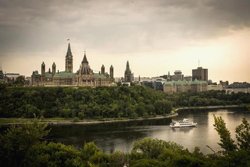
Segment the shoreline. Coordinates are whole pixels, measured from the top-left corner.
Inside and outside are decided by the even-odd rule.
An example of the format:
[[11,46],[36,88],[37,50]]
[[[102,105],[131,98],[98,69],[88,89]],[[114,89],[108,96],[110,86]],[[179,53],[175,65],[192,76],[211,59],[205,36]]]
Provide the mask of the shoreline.
[[35,120],[37,120],[41,123],[46,123],[49,125],[84,125],[103,124],[114,123],[139,121],[150,120],[155,120],[168,118],[172,118],[178,116],[178,112],[184,111],[187,110],[194,110],[201,109],[199,110],[214,109],[222,109],[239,108],[243,108],[243,106],[241,105],[220,105],[218,106],[202,106],[186,107],[182,107],[176,108],[172,110],[171,114],[165,115],[166,116],[161,116],[159,115],[154,117],[142,118],[143,117],[133,119],[131,118],[104,118],[103,120],[91,119],[80,120],[76,120],[73,118],[46,118],[42,119],[26,118],[0,118],[0,126],[16,125],[23,124],[27,124],[31,123]]
[[32,118],[0,118],[0,126],[17,125],[23,124],[27,124],[31,123],[35,120],[38,120],[40,124],[41,123],[46,123],[49,125],[86,125],[103,124],[114,123],[139,121],[150,120],[156,120],[161,119],[172,118],[178,116],[178,113],[173,113],[163,116],[159,116],[144,118],[137,118],[133,119],[129,118],[113,119],[112,118],[104,120],[87,119],[85,120],[74,121],[74,119],[67,119],[61,118],[57,119],[53,118],[46,119],[46,118],[41,120]]
[[217,106],[201,106],[185,107],[179,107],[175,109],[175,113],[176,112],[183,110],[191,110],[202,109],[200,110],[205,109],[223,109],[238,108],[244,108],[244,106],[240,105],[219,105]]

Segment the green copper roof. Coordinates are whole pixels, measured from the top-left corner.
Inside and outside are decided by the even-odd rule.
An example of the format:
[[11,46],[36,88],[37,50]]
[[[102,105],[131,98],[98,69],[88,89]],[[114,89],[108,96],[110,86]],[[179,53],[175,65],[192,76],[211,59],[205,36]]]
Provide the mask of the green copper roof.
[[50,73],[46,72],[45,75],[46,78],[52,78],[52,73]]
[[75,77],[75,74],[73,73],[63,71],[63,72],[56,73],[54,76],[54,78],[71,78]]
[[193,80],[191,84],[201,84],[208,83],[206,81],[202,81],[195,79],[194,82]]
[[108,77],[102,74],[96,73],[94,73],[94,78],[99,79],[104,79]]

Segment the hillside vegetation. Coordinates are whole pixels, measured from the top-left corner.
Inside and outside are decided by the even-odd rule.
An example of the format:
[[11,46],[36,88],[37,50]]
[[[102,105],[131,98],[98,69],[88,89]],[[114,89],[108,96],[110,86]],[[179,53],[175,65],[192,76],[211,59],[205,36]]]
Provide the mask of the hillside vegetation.
[[25,88],[23,87],[17,88],[13,87],[9,88],[2,88],[0,92],[0,117],[24,117],[31,118],[35,116],[38,117],[63,117],[70,118],[79,117],[80,119],[87,118],[114,118],[127,117],[129,118],[144,117],[156,115],[162,115],[170,113],[172,109],[172,104],[166,100],[166,96],[164,93],[138,86],[133,87],[109,87],[87,88],[58,88],[38,87],[34,88],[30,87]]
[[250,94],[241,93],[233,94],[227,94],[223,91],[214,91],[195,93],[184,93],[168,95],[160,91],[156,91],[152,89],[139,86],[125,87],[127,86],[109,87],[85,88],[59,87],[5,87],[4,85],[0,85],[0,117],[5,118],[11,117],[15,118],[23,117],[27,118],[40,117],[49,118],[53,117],[74,118],[84,119],[87,118],[129,118],[146,117],[158,115],[165,115],[171,113],[172,107],[195,106],[223,105],[242,104],[250,104]]
[[110,154],[105,153],[93,143],[86,143],[81,148],[77,148],[59,143],[50,142],[46,141],[46,135],[50,132],[46,129],[46,125],[35,122],[33,124],[29,124],[17,126],[13,126],[0,135],[0,166],[9,166],[16,167],[20,166],[31,167],[44,167],[42,166],[54,167],[120,167],[125,165],[133,167],[215,167],[219,166],[222,167],[245,167],[250,166],[250,125],[244,118],[241,124],[236,129],[236,141],[232,140],[230,133],[226,127],[225,123],[221,117],[215,117],[215,122],[214,126],[220,137],[219,145],[221,146],[221,151],[206,155],[202,154],[197,146],[192,152],[175,143],[156,139],[145,138],[139,141],[135,142],[131,152],[127,153],[119,152],[110,153]]

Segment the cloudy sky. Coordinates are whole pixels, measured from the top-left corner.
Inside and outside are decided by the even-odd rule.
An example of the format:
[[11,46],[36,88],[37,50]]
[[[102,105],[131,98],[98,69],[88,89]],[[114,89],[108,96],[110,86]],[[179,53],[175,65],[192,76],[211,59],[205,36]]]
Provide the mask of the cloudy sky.
[[199,62],[202,67],[209,68],[209,78],[215,81],[223,80],[236,81],[250,81],[250,16],[249,12],[250,6],[250,0],[10,0],[0,0],[0,63],[4,72],[18,72],[27,76],[35,70],[40,70],[40,65],[44,60],[47,71],[54,61],[58,70],[63,71],[65,67],[65,56],[67,48],[67,41],[69,37],[74,58],[74,72],[79,68],[85,49],[91,68],[95,71],[99,71],[103,63],[107,70],[112,63],[114,67],[116,77],[123,76],[127,60],[129,60],[131,68],[135,76],[158,76],[163,74],[172,73],[176,70],[180,70],[186,75],[191,75],[192,69],[197,67]]

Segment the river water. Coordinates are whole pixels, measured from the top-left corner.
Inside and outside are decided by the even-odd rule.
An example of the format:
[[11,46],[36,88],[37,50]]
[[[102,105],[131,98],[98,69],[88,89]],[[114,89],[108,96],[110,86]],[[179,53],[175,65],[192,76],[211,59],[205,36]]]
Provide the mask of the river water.
[[250,123],[250,112],[239,111],[235,110],[219,110],[207,111],[201,110],[203,111],[182,111],[178,117],[172,118],[175,120],[180,120],[187,117],[190,120],[198,123],[197,127],[173,129],[168,126],[173,119],[150,120],[137,122],[121,123],[100,124],[94,125],[71,125],[55,126],[51,127],[51,132],[49,138],[54,141],[77,146],[78,147],[82,147],[85,142],[94,141],[98,147],[102,149],[106,152],[111,152],[118,150],[125,152],[129,152],[131,149],[133,144],[136,140],[148,137],[161,139],[167,141],[172,141],[180,144],[191,151],[197,146],[198,146],[204,154],[213,153],[206,145],[217,151],[221,148],[217,144],[219,141],[219,137],[213,126],[214,122],[213,115],[222,117],[231,133],[233,138],[235,139],[235,129],[241,122],[244,116]]

